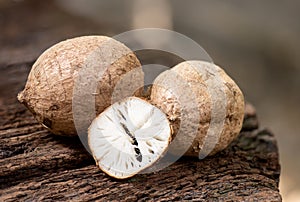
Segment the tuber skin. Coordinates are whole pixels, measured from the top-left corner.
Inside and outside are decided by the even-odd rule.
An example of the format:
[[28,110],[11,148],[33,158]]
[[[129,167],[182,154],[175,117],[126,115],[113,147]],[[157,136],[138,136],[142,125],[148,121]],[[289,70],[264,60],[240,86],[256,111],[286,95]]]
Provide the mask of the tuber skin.
[[[159,108],[166,114],[171,124],[173,131],[173,139],[178,136],[179,140],[170,146],[169,152],[175,155],[179,155],[183,149],[186,156],[194,156],[199,157],[199,154],[203,148],[205,138],[211,123],[211,109],[212,105],[211,98],[206,81],[208,79],[214,80],[216,77],[208,71],[201,75],[195,68],[202,66],[207,68],[214,67],[217,71],[224,87],[224,96],[226,96],[226,106],[224,117],[215,121],[219,122],[224,121],[223,127],[221,131],[213,130],[213,136],[219,132],[220,136],[215,143],[211,143],[214,137],[207,137],[206,141],[212,148],[207,155],[212,155],[226,148],[238,135],[241,129],[244,115],[244,98],[242,92],[234,81],[219,67],[211,63],[200,61],[186,61],[177,65],[171,69],[160,74],[154,81],[151,91],[150,102]],[[213,91],[217,97],[222,94],[219,89],[215,85]],[[189,122],[185,125],[181,126],[180,125],[184,116]],[[179,134],[180,126],[183,131]],[[216,107],[220,104],[216,102]],[[189,102],[192,104],[187,104]],[[193,136],[193,131],[195,135]]]
[[[115,86],[123,75],[134,69],[141,67],[141,64],[133,52],[123,44],[111,38],[104,36],[83,36],[60,42],[47,50],[40,56],[34,64],[30,73],[24,90],[18,94],[18,100],[26,106],[40,123],[56,135],[73,136],[77,134],[73,119],[72,104],[74,86],[75,79],[78,78],[79,72],[88,68],[93,68],[90,66],[97,66],[93,71],[89,70],[93,76],[97,75],[101,70],[104,73],[97,83],[97,88],[94,95],[95,99],[95,104],[96,114],[100,113],[106,108],[111,105],[111,98]],[[132,82],[138,82],[143,84],[143,75],[142,71],[137,71],[139,72],[132,75]],[[81,85],[89,85],[87,78]],[[101,54],[94,54],[100,50]],[[85,101],[83,96],[82,102]]]

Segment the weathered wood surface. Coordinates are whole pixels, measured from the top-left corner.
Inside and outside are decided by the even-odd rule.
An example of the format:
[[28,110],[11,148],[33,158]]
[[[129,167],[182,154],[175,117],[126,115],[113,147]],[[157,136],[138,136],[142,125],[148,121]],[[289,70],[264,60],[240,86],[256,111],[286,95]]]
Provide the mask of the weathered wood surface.
[[[47,4],[47,11],[55,10],[55,16],[43,14],[43,7],[40,2],[33,0],[35,15],[28,18],[32,5],[26,1],[20,6],[13,10],[8,7],[1,14],[6,19],[0,22],[2,27],[0,41],[0,167],[0,201],[76,201],[109,200],[177,200],[220,201],[282,201],[278,189],[280,170],[277,145],[273,135],[267,130],[258,127],[258,123],[254,109],[248,104],[243,129],[238,139],[225,150],[218,154],[200,161],[192,158],[182,158],[176,163],[157,173],[139,175],[127,180],[115,180],[106,175],[95,166],[92,158],[81,144],[78,138],[70,138],[54,136],[37,123],[27,109],[16,101],[16,95],[24,86],[26,78],[35,59],[45,48],[61,39],[84,34],[101,32],[99,27],[95,28],[91,24],[76,18],[67,16],[56,9],[52,3]],[[15,26],[19,22],[24,26]]]

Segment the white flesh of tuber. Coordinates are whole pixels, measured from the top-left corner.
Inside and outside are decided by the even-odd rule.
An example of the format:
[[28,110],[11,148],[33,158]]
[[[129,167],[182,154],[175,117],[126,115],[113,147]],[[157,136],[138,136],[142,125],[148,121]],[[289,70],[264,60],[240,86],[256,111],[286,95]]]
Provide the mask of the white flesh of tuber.
[[156,107],[139,98],[130,97],[120,102],[118,102],[109,107],[96,118],[94,120],[89,128],[89,133],[88,137],[90,149],[97,164],[104,172],[113,177],[121,179],[127,178],[132,176],[150,166],[158,160],[163,155],[167,148],[171,139],[171,131],[169,122],[165,114]]

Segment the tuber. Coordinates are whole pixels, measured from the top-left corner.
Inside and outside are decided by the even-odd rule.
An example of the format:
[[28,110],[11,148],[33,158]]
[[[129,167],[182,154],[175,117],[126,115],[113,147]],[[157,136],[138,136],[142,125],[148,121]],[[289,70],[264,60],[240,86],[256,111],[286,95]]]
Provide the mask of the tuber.
[[171,139],[171,129],[166,115],[156,107],[141,99],[136,97],[129,97],[122,101],[116,103],[112,105],[99,115],[92,123],[89,128],[88,139],[89,146],[95,160],[100,169],[109,175],[116,178],[121,179],[127,178],[132,176],[150,166],[163,156],[168,146]]
[[202,61],[186,61],[177,65],[169,70],[162,73],[155,79],[151,91],[151,102],[165,113],[170,121],[173,131],[173,139],[177,138],[178,141],[173,141],[170,147],[169,152],[173,154],[180,154],[184,150],[185,155],[190,156],[201,156],[212,155],[226,148],[237,136],[241,130],[244,113],[244,98],[242,93],[237,85],[221,68],[214,64]]
[[[91,96],[95,96],[95,107],[97,114],[101,113],[104,109],[111,105],[111,98],[115,86],[123,75],[134,69],[141,67],[141,64],[133,52],[123,44],[111,38],[104,36],[83,36],[63,41],[53,46],[44,52],[37,60],[34,64],[29,75],[25,88],[22,92],[18,94],[18,100],[26,106],[34,115],[39,122],[53,133],[59,135],[73,136],[77,134],[73,119],[72,104],[72,100],[74,96],[79,96],[73,94],[75,81],[79,76],[81,71],[87,71],[90,77],[96,77],[100,75],[97,82],[97,87]],[[143,85],[143,71],[139,71],[131,75],[131,84],[134,82],[139,82],[138,86]],[[89,78],[84,78],[81,82],[82,89],[88,88],[91,81]],[[82,103],[86,102],[84,96],[81,96],[80,101]]]

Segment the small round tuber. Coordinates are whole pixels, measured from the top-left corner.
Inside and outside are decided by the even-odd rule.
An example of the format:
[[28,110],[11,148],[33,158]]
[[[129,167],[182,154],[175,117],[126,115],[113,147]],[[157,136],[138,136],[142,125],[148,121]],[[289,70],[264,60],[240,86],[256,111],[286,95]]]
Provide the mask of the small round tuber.
[[[72,109],[72,100],[75,95],[73,93],[75,81],[79,76],[81,72],[87,70],[88,76],[95,77],[99,75],[95,92],[91,93],[95,100],[95,109],[98,114],[111,105],[111,97],[113,93],[115,85],[117,84],[121,77],[130,71],[141,66],[140,62],[132,51],[123,44],[111,38],[103,36],[83,36],[63,41],[53,46],[44,52],[37,60],[34,64],[29,75],[25,88],[18,96],[18,100],[22,103],[34,114],[35,118],[53,133],[59,135],[73,136],[77,134],[74,123]],[[132,82],[141,82],[143,85],[143,73],[141,72],[132,75]],[[84,89],[88,88],[91,82],[90,78],[82,77],[80,85]],[[80,99],[81,104],[85,102],[84,95]]]
[[226,148],[237,136],[241,130],[244,113],[244,98],[242,92],[234,81],[219,67],[212,63],[200,61],[187,61],[179,64],[171,69],[160,74],[154,81],[151,92],[151,102],[165,113],[170,121],[173,131],[173,140],[177,138],[179,141],[173,141],[168,152],[175,154],[179,154],[183,151],[188,156],[200,156],[200,152],[204,152],[204,156],[208,155],[212,155]]

